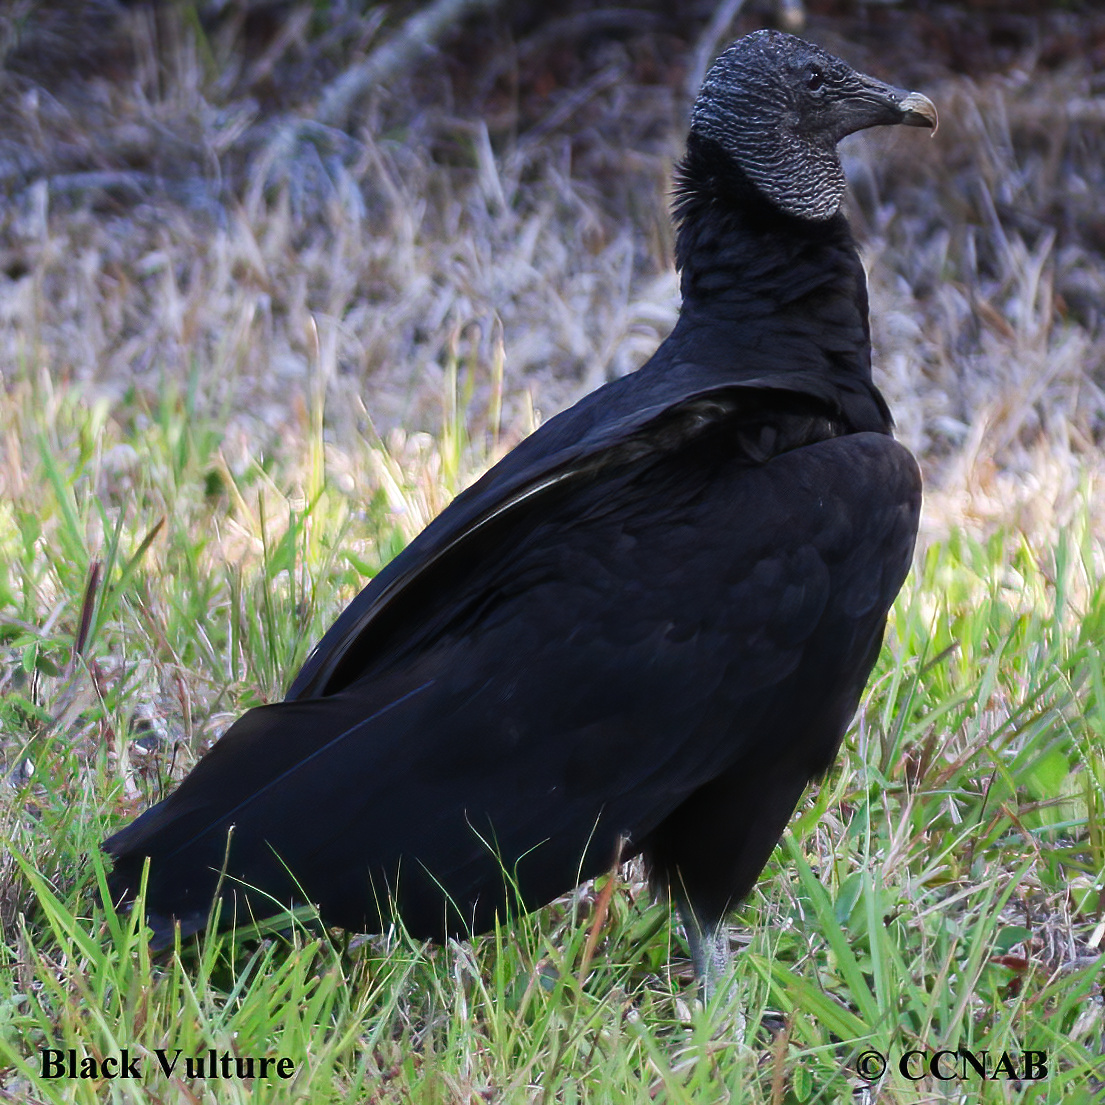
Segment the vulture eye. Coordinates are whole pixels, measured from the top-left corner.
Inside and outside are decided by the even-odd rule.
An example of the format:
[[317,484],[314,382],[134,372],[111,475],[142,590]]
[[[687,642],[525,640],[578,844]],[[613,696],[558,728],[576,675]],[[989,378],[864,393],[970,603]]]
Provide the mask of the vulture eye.
[[822,88],[825,82],[823,74],[819,67],[814,66],[808,71],[805,83],[808,90],[812,91],[816,91]]

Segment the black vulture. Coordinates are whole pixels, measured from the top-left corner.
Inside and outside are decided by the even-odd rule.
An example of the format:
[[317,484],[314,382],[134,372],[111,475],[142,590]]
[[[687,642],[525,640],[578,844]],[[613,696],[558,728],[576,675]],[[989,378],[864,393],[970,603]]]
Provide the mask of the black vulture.
[[862,75],[816,46],[782,33],[762,30],[732,43],[712,66],[695,104],[674,200],[683,305],[675,328],[644,367],[595,391],[539,428],[452,503],[350,603],[311,654],[282,702],[252,709],[237,721],[172,794],[107,840],[113,895],[132,900],[150,858],[146,906],[156,948],[205,928],[217,898],[223,924],[274,914],[280,904],[315,903],[324,923],[378,932],[398,916],[417,939],[484,932],[509,908],[537,908],[623,858],[642,853],[655,886],[672,894],[686,926],[698,976],[714,978],[724,960],[726,914],[750,889],[810,781],[830,767],[881,646],[888,610],[910,567],[920,508],[920,475],[912,455],[893,439],[891,413],[873,381],[865,275],[841,205],[846,185],[835,145],[852,132],[878,125],[937,126],[932,102]]

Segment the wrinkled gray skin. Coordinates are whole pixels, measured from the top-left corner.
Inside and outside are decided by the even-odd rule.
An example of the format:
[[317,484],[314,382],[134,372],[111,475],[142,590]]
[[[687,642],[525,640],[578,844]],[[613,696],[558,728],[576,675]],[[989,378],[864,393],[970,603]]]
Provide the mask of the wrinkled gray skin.
[[709,70],[692,112],[691,131],[715,140],[726,149],[764,196],[789,214],[821,222],[838,212],[847,185],[835,146],[842,138],[868,127],[899,124],[937,128],[936,107],[923,94],[906,92],[854,71],[845,62],[802,40],[776,31],[759,31],[742,38],[728,47]]

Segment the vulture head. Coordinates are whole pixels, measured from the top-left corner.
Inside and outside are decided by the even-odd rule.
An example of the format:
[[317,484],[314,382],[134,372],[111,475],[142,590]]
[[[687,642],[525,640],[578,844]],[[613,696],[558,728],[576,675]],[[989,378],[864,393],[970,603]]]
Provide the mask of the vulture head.
[[937,112],[932,102],[921,93],[904,91],[857,72],[845,62],[810,43],[779,31],[765,30],[746,35],[725,50],[710,69],[692,111],[690,140],[705,139],[718,144],[766,199],[787,214],[814,221],[830,219],[838,210],[845,191],[845,178],[835,146],[843,137],[868,127],[899,124],[937,129]]

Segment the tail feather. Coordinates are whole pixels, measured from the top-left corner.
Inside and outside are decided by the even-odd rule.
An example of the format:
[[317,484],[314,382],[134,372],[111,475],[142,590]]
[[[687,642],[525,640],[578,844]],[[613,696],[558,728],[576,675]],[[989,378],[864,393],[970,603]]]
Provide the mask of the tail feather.
[[364,715],[364,704],[335,698],[280,703],[251,710],[240,718],[172,794],[107,839],[101,847],[115,860],[107,884],[114,901],[121,906],[136,900],[148,857],[150,868],[146,890],[147,920],[155,932],[151,948],[171,946],[177,924],[185,937],[206,928],[213,902],[220,899],[227,922],[244,908],[255,917],[269,916],[281,905],[304,904],[304,896],[269,838],[277,839],[289,860],[318,846],[311,835],[319,821],[311,813],[311,796],[325,800],[317,785],[319,778],[343,776],[327,759],[353,736],[371,745],[366,732],[375,724],[391,724],[395,710],[418,696],[431,683],[424,683]]

